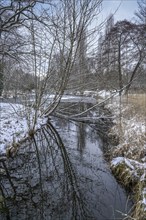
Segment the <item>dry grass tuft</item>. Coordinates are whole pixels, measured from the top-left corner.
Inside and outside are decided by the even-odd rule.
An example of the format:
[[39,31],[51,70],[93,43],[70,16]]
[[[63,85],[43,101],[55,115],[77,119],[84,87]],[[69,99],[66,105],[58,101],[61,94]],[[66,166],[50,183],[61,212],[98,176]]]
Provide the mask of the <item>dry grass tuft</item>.
[[144,189],[146,186],[146,185],[145,181],[141,181],[135,186],[134,191],[135,191],[134,194],[135,198],[133,199],[136,201],[135,206],[133,210],[132,216],[138,220],[142,220],[145,219],[146,215],[146,208],[142,201],[143,200],[142,196]]
[[[132,190],[134,197],[135,204],[132,210],[133,210],[131,214],[131,219],[141,220],[145,219],[146,213],[146,208],[142,201],[143,200],[142,196],[144,191],[144,189],[146,186],[145,180],[141,181],[139,181],[139,179],[137,175],[135,175],[134,171],[130,170],[126,163],[124,162],[122,162],[115,166],[112,165],[111,167],[112,171],[117,179],[127,188]],[[140,169],[139,172],[137,169],[137,174],[142,175],[144,175],[144,169]]]

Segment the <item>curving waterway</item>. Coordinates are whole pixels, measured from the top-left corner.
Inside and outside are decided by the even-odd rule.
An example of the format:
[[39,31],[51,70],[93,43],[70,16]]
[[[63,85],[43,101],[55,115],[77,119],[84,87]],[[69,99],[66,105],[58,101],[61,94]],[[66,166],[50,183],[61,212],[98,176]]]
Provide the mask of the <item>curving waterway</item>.
[[104,143],[98,134],[98,132],[89,125],[79,122],[73,122],[68,120],[52,117],[47,124],[42,127],[32,139],[21,146],[15,157],[11,158],[4,162],[0,162],[0,220],[83,220],[115,220],[124,219],[124,215],[129,213],[132,205],[123,189],[117,182],[111,173],[107,163],[104,158],[103,153]]

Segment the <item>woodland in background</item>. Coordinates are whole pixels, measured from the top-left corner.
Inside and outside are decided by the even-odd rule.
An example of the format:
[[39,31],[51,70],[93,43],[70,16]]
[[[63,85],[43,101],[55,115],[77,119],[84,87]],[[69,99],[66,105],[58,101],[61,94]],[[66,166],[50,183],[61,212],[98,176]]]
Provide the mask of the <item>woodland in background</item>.
[[[0,68],[0,95],[7,97],[11,93],[15,98],[19,94],[35,90],[37,104],[39,107],[43,95],[47,93],[52,94],[57,94],[56,100],[60,99],[64,92],[76,94],[78,90],[81,94],[86,90],[106,90],[122,92],[132,90],[145,92],[146,88],[145,82],[146,76],[146,41],[146,3],[144,0],[138,1],[138,10],[135,14],[135,22],[126,20],[114,22],[114,15],[111,13],[104,23],[93,26],[100,16],[102,8],[102,0],[73,0],[53,1],[49,0],[37,1],[18,1],[8,0],[1,1],[0,6],[1,23],[0,28],[0,55],[1,59]],[[96,37],[96,42],[92,42]]]

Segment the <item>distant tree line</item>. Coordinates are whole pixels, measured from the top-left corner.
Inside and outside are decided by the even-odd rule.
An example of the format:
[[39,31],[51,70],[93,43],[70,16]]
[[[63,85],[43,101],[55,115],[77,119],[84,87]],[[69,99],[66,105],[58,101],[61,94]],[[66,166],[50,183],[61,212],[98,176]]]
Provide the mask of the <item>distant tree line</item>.
[[[69,88],[75,89],[88,90],[105,89],[110,90],[118,90],[121,95],[122,91],[127,92],[131,89],[139,89],[146,90],[146,46],[146,1],[138,1],[138,10],[135,14],[135,22],[125,20],[114,22],[114,14],[109,15],[106,22],[104,31],[100,33],[97,46],[97,51],[88,57],[87,53],[86,46],[85,32],[82,41],[82,51],[79,56],[73,71],[72,78],[70,82]],[[85,64],[78,64],[81,57]],[[83,70],[79,73],[80,68]],[[79,80],[82,78],[82,81]]]
[[[15,90],[15,92],[21,89],[24,92],[32,89],[36,89],[36,102],[41,103],[41,99],[44,93],[49,92],[57,95],[55,99],[59,100],[65,90],[72,92],[80,91],[81,94],[84,90],[93,90],[102,89],[127,91],[131,88],[145,88],[144,84],[146,63],[146,49],[145,45],[146,29],[145,15],[146,7],[146,3],[144,0],[138,1],[138,9],[135,15],[135,22],[126,20],[114,22],[114,16],[110,14],[107,19],[104,30],[101,29],[99,37],[92,46],[91,36],[95,33],[95,29],[91,31],[89,27],[95,16],[99,16],[100,8],[102,1],[74,0],[68,0],[58,1],[58,4],[50,0],[36,1],[38,0],[26,1],[18,1],[8,0],[0,2],[0,13],[1,17],[0,24],[0,56],[1,60],[0,67],[0,95],[9,90]],[[96,27],[98,32],[99,34],[99,28]]]

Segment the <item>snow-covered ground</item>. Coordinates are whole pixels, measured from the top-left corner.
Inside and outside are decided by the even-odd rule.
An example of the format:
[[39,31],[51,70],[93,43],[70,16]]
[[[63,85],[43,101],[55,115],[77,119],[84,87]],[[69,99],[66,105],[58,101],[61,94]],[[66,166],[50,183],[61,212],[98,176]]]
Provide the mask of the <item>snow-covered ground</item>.
[[[28,132],[31,128],[33,124],[35,111],[30,107],[26,107],[26,106],[22,104],[6,103],[2,103],[1,101],[0,106],[0,154],[5,152],[7,147],[9,147],[12,143],[17,142],[28,135]],[[63,102],[83,102],[96,104],[96,99],[92,97],[80,96],[64,95],[61,100]],[[43,124],[46,122],[46,118],[41,117],[37,117],[37,124],[35,125],[35,129],[39,128],[41,124]],[[55,95],[50,95],[45,97],[46,101],[47,99],[47,104],[50,103],[54,99]],[[26,100],[33,103],[34,101],[34,96],[33,94],[29,94]],[[22,101],[21,99],[21,103],[23,103],[23,99]],[[26,103],[25,99],[24,103]]]
[[[26,108],[25,106],[18,104],[0,103],[0,154],[3,153],[5,153],[7,147],[13,142],[17,142],[21,139],[25,137],[28,133],[28,132],[31,127],[31,123],[33,122],[34,112],[35,111],[30,108]],[[39,118],[38,116],[38,119],[35,129],[39,128],[41,124],[45,123],[46,119],[44,118]]]

